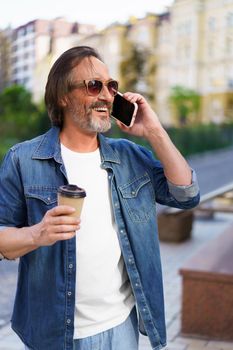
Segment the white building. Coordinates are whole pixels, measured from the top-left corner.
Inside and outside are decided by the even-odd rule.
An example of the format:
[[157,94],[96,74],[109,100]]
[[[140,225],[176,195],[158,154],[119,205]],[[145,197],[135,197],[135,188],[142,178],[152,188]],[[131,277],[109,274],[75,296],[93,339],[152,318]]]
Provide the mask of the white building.
[[80,24],[67,22],[64,18],[58,18],[53,20],[35,20],[19,27],[14,30],[12,41],[11,58],[12,73],[11,78],[11,83],[22,84],[31,92],[35,101],[39,101],[43,97],[45,85],[50,67],[56,58],[64,51],[73,46],[78,40],[84,36],[94,32],[95,27],[91,25]]

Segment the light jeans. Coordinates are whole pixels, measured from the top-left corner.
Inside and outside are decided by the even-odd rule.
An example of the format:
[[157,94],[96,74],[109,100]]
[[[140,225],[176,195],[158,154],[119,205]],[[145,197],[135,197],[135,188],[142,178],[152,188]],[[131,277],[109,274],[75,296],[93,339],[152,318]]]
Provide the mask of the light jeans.
[[[108,330],[93,336],[87,337],[82,339],[78,339],[74,340],[74,346],[73,350],[138,350],[138,346],[139,336],[137,316],[136,311],[136,307],[134,307],[131,312],[128,318],[124,322],[117,326]],[[29,348],[25,347],[25,350],[30,350]]]

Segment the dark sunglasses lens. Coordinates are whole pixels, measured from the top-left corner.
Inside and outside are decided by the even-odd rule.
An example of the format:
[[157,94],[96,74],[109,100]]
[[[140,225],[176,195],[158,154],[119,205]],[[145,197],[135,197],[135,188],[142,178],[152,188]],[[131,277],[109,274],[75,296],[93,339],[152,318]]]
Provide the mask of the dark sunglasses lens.
[[96,96],[101,92],[103,84],[101,81],[97,80],[92,80],[88,82],[88,93],[93,96]]
[[118,82],[114,80],[110,81],[108,83],[108,89],[111,95],[114,96],[115,96],[118,90]]

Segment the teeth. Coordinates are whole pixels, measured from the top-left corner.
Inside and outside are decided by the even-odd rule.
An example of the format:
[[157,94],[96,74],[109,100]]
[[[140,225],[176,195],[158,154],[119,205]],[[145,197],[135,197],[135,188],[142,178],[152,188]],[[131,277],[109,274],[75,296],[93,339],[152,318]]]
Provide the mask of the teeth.
[[103,108],[100,107],[98,108],[94,108],[94,110],[99,111],[101,111],[106,112],[107,110],[107,108],[101,107]]

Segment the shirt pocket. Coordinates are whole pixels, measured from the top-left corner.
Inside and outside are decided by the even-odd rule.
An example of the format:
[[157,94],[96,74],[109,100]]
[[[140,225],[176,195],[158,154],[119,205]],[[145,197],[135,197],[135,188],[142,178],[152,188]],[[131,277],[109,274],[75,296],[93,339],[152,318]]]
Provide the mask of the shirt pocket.
[[30,226],[35,224],[41,221],[46,212],[50,209],[51,209],[57,205],[57,187],[33,186],[27,186],[29,187],[25,187],[25,195],[27,207],[28,225]]
[[118,187],[119,190],[122,197],[122,201],[123,205],[130,217],[133,222],[147,222],[150,218],[152,214],[155,215],[155,196],[151,180],[148,174],[146,173],[141,176],[133,179],[128,183]]

